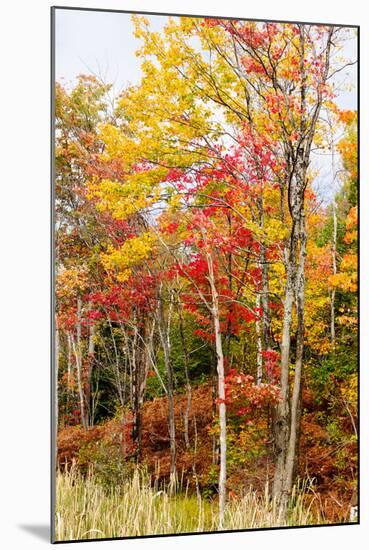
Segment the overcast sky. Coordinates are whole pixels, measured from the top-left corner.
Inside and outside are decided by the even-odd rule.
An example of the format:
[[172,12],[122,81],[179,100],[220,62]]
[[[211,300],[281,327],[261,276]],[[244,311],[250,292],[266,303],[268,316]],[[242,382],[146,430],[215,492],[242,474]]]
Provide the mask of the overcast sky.
[[[56,80],[63,78],[68,82],[73,82],[79,74],[95,74],[103,78],[105,82],[114,83],[115,89],[119,90],[131,83],[138,83],[140,78],[140,64],[135,52],[142,43],[133,36],[134,29],[130,14],[120,13],[67,10],[57,9],[56,14],[56,38],[55,42],[56,58]],[[150,16],[151,28],[156,31],[161,30],[167,20],[167,16]]]
[[[115,90],[120,90],[129,83],[138,83],[140,78],[140,63],[134,52],[140,47],[141,42],[133,36],[133,26],[130,14],[123,13],[56,9],[56,80],[65,79],[66,82],[74,82],[76,77],[80,74],[93,73],[103,78],[105,82],[114,83]],[[338,101],[341,107],[352,109],[356,108],[356,89],[345,91],[340,94]],[[339,75],[339,80],[356,84],[356,67],[349,67]],[[356,45],[356,40],[352,31],[353,40],[347,41],[344,52],[346,57],[352,60],[357,58]],[[152,30],[160,31],[167,20],[167,16],[148,16]]]

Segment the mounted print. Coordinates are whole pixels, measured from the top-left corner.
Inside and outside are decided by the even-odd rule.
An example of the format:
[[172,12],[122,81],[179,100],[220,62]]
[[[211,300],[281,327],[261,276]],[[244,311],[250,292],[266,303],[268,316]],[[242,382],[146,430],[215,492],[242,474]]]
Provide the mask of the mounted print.
[[358,523],[358,68],[358,26],[123,12],[60,7],[52,9],[53,257],[53,360],[52,371],[53,431],[52,528],[55,542]]

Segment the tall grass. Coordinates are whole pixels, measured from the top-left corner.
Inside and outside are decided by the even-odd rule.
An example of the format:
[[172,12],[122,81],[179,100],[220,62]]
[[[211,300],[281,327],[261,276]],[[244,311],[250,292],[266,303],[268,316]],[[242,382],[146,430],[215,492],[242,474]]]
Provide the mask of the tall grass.
[[[166,491],[159,489],[144,472],[136,471],[132,478],[119,487],[107,488],[97,482],[92,475],[83,477],[73,468],[70,472],[57,474],[56,501],[56,539],[60,541],[71,540],[121,537],[192,532],[217,531],[218,509],[216,501],[210,501],[179,492],[170,497]],[[288,520],[281,521],[278,506],[269,496],[268,487],[262,496],[251,490],[241,498],[230,500],[227,506],[223,528],[231,530],[261,528],[278,526],[318,524],[323,522],[322,516],[311,508],[316,497],[307,498],[307,487],[302,487],[299,491],[295,489],[289,508]]]

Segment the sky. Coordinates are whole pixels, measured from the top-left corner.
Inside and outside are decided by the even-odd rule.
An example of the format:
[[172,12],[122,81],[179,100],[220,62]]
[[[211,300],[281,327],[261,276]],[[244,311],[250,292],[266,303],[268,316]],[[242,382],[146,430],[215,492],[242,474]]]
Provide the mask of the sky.
[[[138,84],[141,77],[140,62],[135,53],[142,43],[132,35],[134,29],[130,14],[125,13],[75,10],[57,9],[55,21],[55,68],[56,80],[60,81],[69,86],[76,82],[76,77],[80,74],[94,74],[107,83],[113,84],[113,95],[118,95],[123,88],[130,84]],[[334,77],[334,82],[339,92],[336,101],[340,109],[357,109],[357,64],[346,68]],[[333,189],[331,183],[332,179],[329,174],[331,158],[317,155],[311,161],[320,174],[315,183],[320,189],[320,194],[325,202],[331,202]],[[351,30],[341,55],[345,58],[351,60],[357,60],[357,43],[355,32]],[[157,15],[146,16],[150,21],[150,26],[153,31],[161,31],[169,17]]]
[[[105,82],[114,84],[114,88],[119,90],[128,85],[138,83],[141,74],[139,61],[134,52],[140,47],[141,42],[132,35],[134,29],[130,14],[120,13],[67,10],[57,9],[56,14],[55,50],[56,58],[56,80],[65,79],[65,82],[74,82],[78,74],[94,74],[102,78]],[[150,16],[152,30],[160,31],[167,20],[167,16]]]
[[[141,42],[133,36],[133,24],[131,20],[131,15],[127,13],[56,9],[56,80],[65,79],[65,82],[74,82],[79,74],[95,74],[107,82],[114,84],[115,89],[119,90],[131,83],[135,84],[139,82],[140,76],[140,63],[134,52],[140,47]],[[356,108],[356,93],[354,89],[350,92],[346,91],[341,93],[338,99],[340,107],[350,109]],[[168,20],[167,16],[146,16],[150,21],[151,30],[160,31]],[[349,67],[336,78],[341,82],[356,82],[356,67]],[[345,57],[352,59],[357,59],[356,39],[346,41],[344,52]]]

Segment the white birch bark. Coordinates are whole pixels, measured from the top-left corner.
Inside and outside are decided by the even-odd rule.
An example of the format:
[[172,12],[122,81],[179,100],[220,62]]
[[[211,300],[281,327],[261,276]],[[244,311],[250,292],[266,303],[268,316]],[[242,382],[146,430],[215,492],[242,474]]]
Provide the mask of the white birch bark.
[[80,296],[77,299],[77,316],[76,337],[76,341],[72,334],[72,345],[76,363],[77,379],[80,407],[81,424],[86,431],[88,428],[88,424],[85,403],[85,399],[83,386],[82,363],[82,355],[81,340],[82,328],[81,324],[82,306],[82,302]]
[[168,420],[169,428],[170,452],[171,461],[170,464],[170,491],[173,491],[176,485],[177,478],[176,463],[176,432],[175,425],[174,402],[174,386],[173,371],[170,358],[170,329],[172,302],[172,297],[170,298],[170,302],[167,320],[165,320],[163,302],[162,289],[160,286],[159,293],[159,316],[158,325],[160,338],[162,346],[167,375],[167,392],[169,411],[169,416]]
[[219,307],[218,294],[215,282],[213,261],[210,253],[206,253],[207,260],[212,301],[212,313],[215,336],[215,343],[217,358],[218,389],[219,409],[220,441],[220,453],[219,492],[219,512],[218,529],[221,530],[224,524],[224,517],[226,505],[226,483],[227,467],[226,463],[227,455],[227,446],[226,437],[227,433],[226,426],[225,382],[224,379],[224,359],[222,341],[220,326]]
[[[256,320],[256,325],[257,347],[257,375],[256,377],[257,385],[260,385],[262,381],[263,371],[262,343],[261,326],[261,321],[258,312],[258,316]],[[256,307],[259,313],[260,309],[260,295],[261,294],[257,293],[256,298]]]

